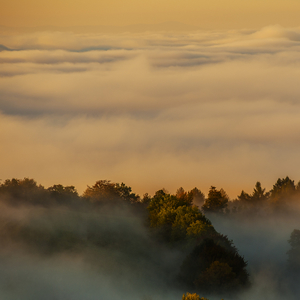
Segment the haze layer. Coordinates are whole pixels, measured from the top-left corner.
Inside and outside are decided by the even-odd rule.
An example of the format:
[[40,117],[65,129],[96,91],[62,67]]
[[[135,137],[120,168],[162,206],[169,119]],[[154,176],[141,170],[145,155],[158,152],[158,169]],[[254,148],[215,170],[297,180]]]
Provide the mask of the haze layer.
[[298,158],[299,150],[298,132],[300,127],[299,79],[300,47],[300,30],[269,26],[256,31],[195,31],[188,33],[157,32],[110,34],[78,34],[62,32],[41,32],[1,36],[0,69],[0,142],[1,179],[31,177],[46,185],[55,184],[54,179],[63,184],[75,184],[79,191],[100,179],[110,179],[115,182],[124,181],[139,193],[153,192],[163,186],[172,192],[180,186],[190,189],[196,186],[206,192],[211,185],[224,188],[231,196],[235,196],[242,188],[250,191],[257,180],[269,189],[276,178],[288,175],[293,178],[299,178]]

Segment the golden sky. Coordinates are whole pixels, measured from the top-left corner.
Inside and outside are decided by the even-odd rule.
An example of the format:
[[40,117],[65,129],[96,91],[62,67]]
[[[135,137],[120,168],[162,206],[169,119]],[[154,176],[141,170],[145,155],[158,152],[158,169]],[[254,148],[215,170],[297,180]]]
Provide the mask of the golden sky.
[[299,158],[300,98],[299,85],[300,71],[300,0],[209,0],[154,0],[150,1],[122,0],[81,1],[77,0],[1,0],[0,5],[0,25],[9,27],[70,26],[124,26],[138,24],[157,24],[165,22],[178,22],[204,29],[177,33],[158,31],[142,33],[136,31],[119,33],[82,32],[71,30],[32,29],[26,30],[0,29],[0,141],[0,179],[31,177],[47,187],[54,184],[75,185],[81,193],[87,184],[92,185],[96,180],[105,179],[128,184],[138,193],[153,192],[163,187],[173,192],[180,186],[190,190],[196,186],[206,192],[211,185],[225,189],[233,198],[243,189],[250,193],[257,180],[269,189],[278,178],[288,176],[298,181],[300,177],[298,162]]
[[88,0],[84,1],[74,0],[2,0],[0,6],[0,25],[9,26],[73,26],[96,25],[107,25],[120,26],[144,23],[151,24],[166,22],[180,22],[205,28],[256,28],[266,26],[272,24],[279,24],[283,26],[294,27],[299,26],[300,1],[296,0],[210,0],[153,0],[149,1],[133,0]]

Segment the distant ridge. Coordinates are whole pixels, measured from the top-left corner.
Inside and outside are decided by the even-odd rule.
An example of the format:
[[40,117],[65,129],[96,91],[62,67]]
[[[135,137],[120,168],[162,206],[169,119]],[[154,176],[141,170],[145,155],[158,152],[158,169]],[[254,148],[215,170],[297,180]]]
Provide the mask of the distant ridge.
[[46,31],[59,31],[63,32],[86,33],[119,33],[130,32],[137,33],[150,31],[157,32],[161,32],[165,31],[169,32],[174,31],[195,31],[200,29],[199,27],[178,22],[163,22],[165,23],[153,24],[136,24],[124,26],[106,26],[102,25],[96,26],[68,26],[64,27],[56,26],[50,26],[28,27],[12,27],[0,26],[0,34],[13,34],[26,33]]

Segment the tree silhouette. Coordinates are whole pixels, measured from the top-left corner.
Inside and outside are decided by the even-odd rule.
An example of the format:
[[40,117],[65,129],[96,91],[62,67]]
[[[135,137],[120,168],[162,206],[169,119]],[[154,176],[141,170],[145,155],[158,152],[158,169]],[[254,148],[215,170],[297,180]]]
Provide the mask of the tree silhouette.
[[202,241],[186,258],[181,267],[179,279],[187,288],[193,289],[197,288],[197,289],[211,293],[218,292],[229,292],[236,291],[249,284],[248,278],[249,276],[246,270],[247,263],[245,262],[244,258],[239,255],[236,248],[233,246],[231,241],[225,236],[215,233]]
[[288,241],[291,247],[289,251],[287,252],[288,258],[288,266],[289,270],[299,273],[300,273],[300,230],[294,229],[292,233],[291,234],[290,238]]
[[132,189],[123,183],[119,184],[117,183],[113,183],[109,180],[98,180],[91,188],[89,185],[83,194],[83,197],[93,203],[98,203],[110,201],[124,200],[131,203],[139,201],[139,197],[136,194],[132,193]]
[[37,184],[35,180],[27,178],[19,179],[14,178],[10,180],[9,179],[5,180],[3,184],[0,185],[0,193],[2,200],[8,201],[7,202],[12,205],[27,204],[40,204],[44,205],[48,203],[47,193],[43,186]]
[[271,195],[271,200],[274,202],[278,202],[293,195],[295,193],[296,189],[295,185],[293,180],[292,180],[287,176],[286,178],[278,179],[276,183],[273,185],[273,189],[270,191]]
[[202,209],[204,212],[213,213],[223,213],[228,204],[229,198],[226,193],[223,189],[217,190],[215,186],[211,186],[210,191],[209,189],[208,197],[205,201],[204,206],[203,204]]

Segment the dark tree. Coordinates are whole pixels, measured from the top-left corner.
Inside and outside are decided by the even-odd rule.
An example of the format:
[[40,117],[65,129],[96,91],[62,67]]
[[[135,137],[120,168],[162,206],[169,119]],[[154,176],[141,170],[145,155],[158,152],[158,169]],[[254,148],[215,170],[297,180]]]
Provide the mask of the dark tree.
[[110,201],[124,200],[131,203],[139,201],[139,196],[131,192],[131,187],[126,186],[124,183],[119,184],[117,183],[113,183],[108,180],[98,180],[92,187],[88,186],[83,195],[83,197],[87,199],[93,203],[98,203]]
[[134,193],[132,193],[132,188],[127,186],[122,182],[121,184],[117,183],[115,185],[115,189],[117,193],[122,199],[127,201],[133,203],[140,201],[140,200],[139,196]]
[[0,185],[0,191],[1,199],[8,202],[8,203],[13,205],[24,204],[43,204],[41,205],[47,204],[47,193],[43,186],[39,185],[32,179],[27,178],[21,179],[16,179],[14,178],[10,180],[9,179],[5,180],[3,184]]
[[269,196],[269,193],[267,193],[266,194],[265,189],[263,189],[260,182],[257,182],[255,186],[254,190],[251,196],[251,201],[255,203],[256,204],[261,204],[267,200]]
[[285,199],[294,195],[296,190],[296,188],[293,180],[292,180],[287,176],[286,178],[282,178],[282,179],[279,178],[273,187],[273,188],[270,192],[271,194],[271,198],[272,202],[277,202]]
[[291,234],[290,238],[288,241],[290,245],[291,248],[290,249],[287,253],[288,257],[288,267],[290,271],[294,271],[298,273],[300,273],[300,230],[294,229],[292,233]]
[[141,198],[141,203],[146,204],[144,205],[148,206],[151,200],[151,196],[147,193],[146,192],[143,196],[142,200]]
[[202,193],[199,189],[195,187],[195,188],[188,192],[189,196],[190,194],[192,198],[192,202],[195,206],[196,204],[200,209],[204,203],[205,199],[205,197],[204,193]]
[[80,199],[77,191],[74,186],[64,186],[60,184],[58,184],[52,186],[47,189],[50,195],[51,199],[56,200],[54,201],[58,204],[71,204],[72,201]]
[[166,242],[183,242],[187,239],[195,239],[200,236],[205,232],[210,231],[214,231],[210,221],[203,215],[197,206],[190,205],[192,200],[183,189],[179,189],[175,195],[168,194],[166,191],[162,190],[157,191],[151,200],[147,208],[149,213],[150,226],[158,230],[162,239]]
[[231,203],[232,211],[233,212],[237,212],[247,214],[248,216],[259,213],[260,211],[264,211],[266,208],[269,197],[269,193],[265,193],[265,189],[263,189],[260,182],[256,182],[252,195],[247,193],[242,190],[241,194],[237,197],[237,200],[236,200]]
[[83,195],[83,197],[88,199],[92,202],[97,202],[102,200],[106,200],[118,198],[119,195],[115,189],[115,184],[110,182],[109,180],[98,180],[92,187],[88,186]]
[[239,255],[236,248],[232,244],[227,237],[216,233],[205,239],[196,247],[183,263],[181,269],[179,278],[186,288],[197,289],[200,291],[205,291],[209,293],[232,292],[238,291],[240,288],[245,287],[249,284],[248,274],[246,270],[247,263],[245,262],[244,258]]
[[204,206],[203,204],[202,209],[204,212],[213,213],[223,213],[225,210],[228,204],[229,198],[226,193],[223,189],[217,190],[215,186],[211,186],[210,191],[209,189],[208,197],[205,201]]

